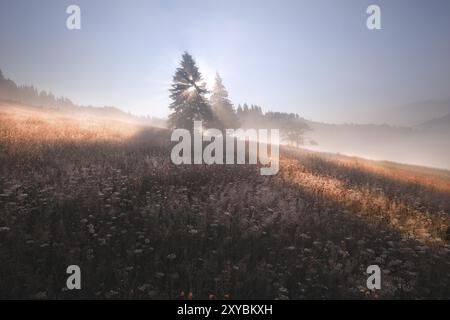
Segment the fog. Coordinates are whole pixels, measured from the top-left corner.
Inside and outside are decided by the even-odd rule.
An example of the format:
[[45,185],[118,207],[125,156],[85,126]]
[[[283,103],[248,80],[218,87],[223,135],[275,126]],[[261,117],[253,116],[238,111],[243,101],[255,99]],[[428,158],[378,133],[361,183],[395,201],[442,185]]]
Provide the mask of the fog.
[[450,169],[450,147],[448,138],[450,135],[450,122],[445,127],[434,125],[428,127],[424,126],[406,127],[393,127],[386,125],[381,126],[377,125],[333,125],[317,123],[310,123],[312,130],[307,133],[307,137],[317,142],[317,145],[305,144],[306,148],[317,151],[331,152],[377,160],[385,160],[409,164],[446,169]]

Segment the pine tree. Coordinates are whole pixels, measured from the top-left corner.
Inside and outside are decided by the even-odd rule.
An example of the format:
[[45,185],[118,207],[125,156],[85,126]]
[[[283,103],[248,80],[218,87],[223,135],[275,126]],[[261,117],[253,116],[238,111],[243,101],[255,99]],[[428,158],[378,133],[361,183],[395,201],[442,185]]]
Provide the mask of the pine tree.
[[213,92],[210,98],[210,102],[214,113],[218,121],[218,125],[223,129],[230,128],[239,128],[239,122],[236,113],[232,104],[228,97],[228,93],[219,74],[217,72]]
[[195,120],[203,121],[203,125],[207,127],[212,125],[214,119],[212,110],[205,97],[208,92],[202,79],[201,74],[194,60],[191,55],[185,52],[173,78],[172,88],[170,89],[172,102],[169,107],[172,111],[169,117],[169,125],[173,128],[184,128],[192,131]]

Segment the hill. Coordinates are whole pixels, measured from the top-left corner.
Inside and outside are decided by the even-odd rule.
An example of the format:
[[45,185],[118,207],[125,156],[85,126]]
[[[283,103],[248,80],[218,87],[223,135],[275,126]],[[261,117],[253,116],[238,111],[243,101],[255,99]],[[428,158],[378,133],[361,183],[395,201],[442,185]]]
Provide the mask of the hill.
[[39,91],[35,86],[17,85],[13,80],[5,78],[0,69],[0,102],[4,105],[19,104],[30,107],[38,107],[44,109],[57,110],[61,111],[82,114],[88,114],[101,117],[120,119],[126,121],[136,122],[137,121],[146,124],[161,127],[165,127],[165,120],[152,117],[137,117],[123,111],[116,107],[110,106],[96,107],[98,106],[84,106],[76,104],[66,97],[57,97],[52,92],[48,92],[44,90]]
[[[450,196],[450,173],[446,171],[314,152],[284,146],[281,150],[280,171],[277,176],[261,176],[257,167],[248,165],[178,166],[171,164],[169,131],[122,121],[70,114],[59,111],[3,104],[0,108],[0,253],[1,298],[184,298],[191,293],[195,299],[222,298],[296,299],[310,298],[450,298],[450,276],[447,271],[450,264],[449,228]],[[78,264],[83,272],[83,290],[74,292],[63,289],[66,279],[66,266]],[[376,263],[382,270],[383,291],[371,291],[366,288],[366,267]]]
[[435,100],[419,101],[395,108],[395,107],[388,110],[384,110],[380,115],[384,114],[385,119],[385,123],[398,126],[415,126],[427,121],[445,116],[446,115],[450,114],[450,98],[445,100]]
[[358,119],[356,122],[361,123],[368,124],[368,123],[381,125],[385,124],[396,127],[412,127],[431,120],[442,117],[450,113],[450,99],[435,100],[431,99],[430,100],[416,101],[406,104],[379,108],[381,107],[374,106],[368,110],[354,110],[352,119]]
[[[255,105],[238,107],[237,114],[242,126],[249,128],[279,128],[284,141],[295,144],[305,142],[305,147],[316,151],[337,153],[368,158],[378,160],[384,160],[446,169],[450,169],[450,149],[444,145],[448,138],[450,127],[447,117],[437,120],[442,114],[448,115],[450,111],[446,111],[450,105],[447,101],[427,101],[396,108],[391,111],[382,109],[384,118],[388,114],[391,120],[402,115],[406,119],[412,115],[415,120],[407,123],[422,123],[414,126],[402,127],[389,125],[365,124],[330,124],[304,120],[300,115],[275,112],[269,112],[263,113],[261,107]],[[166,120],[153,117],[137,117],[114,107],[79,106],[66,97],[56,97],[53,93],[39,90],[32,86],[17,85],[14,81],[5,78],[0,72],[0,102],[23,105],[78,114],[91,115],[96,117],[160,127],[166,127]],[[380,110],[375,110],[370,119],[374,122],[380,119]]]
[[450,114],[446,114],[448,115],[442,117],[433,119],[425,122],[415,127],[420,130],[424,130],[430,132],[440,132],[448,134],[446,135],[450,134]]

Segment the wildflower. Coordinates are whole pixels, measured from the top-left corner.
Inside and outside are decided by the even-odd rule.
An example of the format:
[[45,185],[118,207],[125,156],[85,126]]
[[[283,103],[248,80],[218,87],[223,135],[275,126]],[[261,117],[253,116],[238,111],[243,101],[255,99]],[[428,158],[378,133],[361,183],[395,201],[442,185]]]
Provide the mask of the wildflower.
[[172,260],[176,259],[176,254],[174,253],[172,253],[168,255],[167,258],[167,259]]
[[398,259],[394,259],[388,263],[388,266],[391,267],[395,267],[400,265],[404,262],[402,260]]
[[94,250],[90,248],[90,249],[87,250],[87,255],[86,255],[88,260],[92,260],[94,257]]
[[106,293],[106,297],[109,299],[113,298],[117,296],[118,296],[119,293],[117,291],[111,290],[110,291]]
[[34,298],[39,300],[46,299],[47,299],[47,293],[42,291],[43,292],[39,292],[34,295]]
[[88,227],[88,231],[90,234],[94,234],[95,233],[95,229],[93,224],[90,224],[86,227]]

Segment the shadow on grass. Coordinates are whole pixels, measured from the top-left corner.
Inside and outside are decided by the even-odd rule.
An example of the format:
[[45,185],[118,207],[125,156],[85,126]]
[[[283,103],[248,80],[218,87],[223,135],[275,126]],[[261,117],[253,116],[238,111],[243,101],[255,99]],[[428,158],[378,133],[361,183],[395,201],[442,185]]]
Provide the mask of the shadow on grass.
[[[263,177],[256,166],[240,165],[196,165],[174,166],[170,160],[169,132],[162,130],[144,130],[125,142],[66,143],[49,144],[29,149],[23,148],[23,153],[6,153],[2,155],[0,189],[0,226],[5,227],[0,233],[0,280],[0,298],[99,299],[170,299],[185,298],[190,291],[195,299],[206,299],[211,295],[217,298],[272,299],[449,298],[450,280],[445,271],[449,263],[449,256],[437,253],[412,240],[402,240],[400,233],[384,224],[373,225],[347,211],[338,201],[334,201],[324,194],[277,177]],[[377,293],[366,290],[366,267],[378,263],[383,270],[383,289]],[[65,287],[67,265],[78,264],[82,271],[82,290],[70,292]]]

